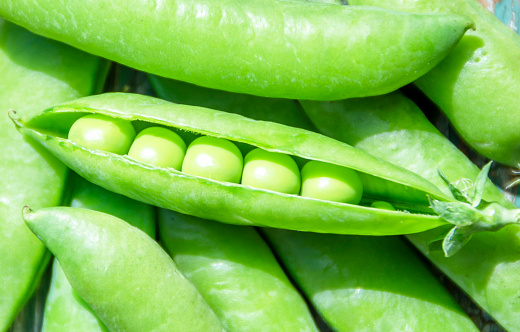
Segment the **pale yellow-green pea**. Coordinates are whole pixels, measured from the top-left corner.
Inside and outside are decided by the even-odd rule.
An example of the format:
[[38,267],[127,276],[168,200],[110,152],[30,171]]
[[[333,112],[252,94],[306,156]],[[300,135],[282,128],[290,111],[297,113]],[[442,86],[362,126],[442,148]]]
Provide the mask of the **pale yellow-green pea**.
[[360,178],[357,172],[347,168],[332,164],[316,161],[310,161],[302,168],[302,189],[301,196],[314,198],[329,201],[353,204],[358,204],[361,200],[363,192],[363,186]]
[[122,155],[127,153],[135,137],[135,130],[130,122],[122,119],[113,118],[105,115],[97,114],[91,114],[79,118],[71,127],[68,135],[68,139],[83,147]]
[[181,170],[182,164],[186,150],[186,144],[178,134],[168,129],[161,127],[149,127],[139,133],[133,143],[128,154],[131,157],[135,159],[154,166],[166,168],[173,168],[177,170]]
[[298,194],[300,190],[300,186],[301,182],[299,169],[295,161],[288,155],[280,153],[271,152],[258,148],[251,151],[246,155],[245,160],[244,169],[242,177],[242,184],[261,189],[265,189],[288,194]]
[[237,146],[231,142],[225,139],[208,136],[203,136],[194,140],[188,147],[182,166],[182,172],[219,181],[226,182],[239,183],[241,177],[243,166],[243,158],[241,153]]
[[371,204],[371,207],[384,210],[396,211],[395,207],[391,204],[387,202],[383,201],[376,201]]

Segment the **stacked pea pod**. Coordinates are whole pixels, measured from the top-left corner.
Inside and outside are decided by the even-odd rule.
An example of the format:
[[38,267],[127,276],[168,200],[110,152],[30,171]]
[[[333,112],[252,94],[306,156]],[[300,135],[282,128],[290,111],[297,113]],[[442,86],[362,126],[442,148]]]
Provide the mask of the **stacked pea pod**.
[[[125,182],[124,176],[118,180],[109,180],[111,182],[109,186],[113,190],[119,191],[132,191],[130,195],[135,198],[144,200],[150,203],[158,204],[166,204],[167,207],[182,211],[182,212],[188,212],[213,219],[240,224],[270,225],[269,226],[311,230],[320,232],[359,233],[360,234],[395,234],[414,232],[435,227],[436,225],[446,224],[445,221],[436,217],[427,216],[424,213],[433,213],[424,199],[418,198],[428,192],[433,199],[434,210],[438,210],[447,206],[454,206],[458,208],[457,213],[470,211],[472,213],[476,211],[469,209],[466,205],[462,205],[451,197],[453,191],[460,196],[455,198],[462,198],[466,200],[463,203],[473,205],[474,202],[478,201],[477,204],[482,201],[479,197],[482,197],[480,191],[465,196],[466,192],[456,188],[456,186],[452,186],[452,192],[446,190],[446,187],[442,187],[445,184],[432,179],[436,179],[435,177],[429,178],[427,175],[419,174],[424,177],[442,189],[440,191],[419,178],[414,178],[413,174],[409,173],[409,176],[413,178],[412,180],[404,180],[404,173],[402,171],[372,159],[368,155],[363,155],[354,150],[335,145],[339,153],[345,153],[347,150],[356,155],[359,159],[357,163],[347,162],[342,158],[326,158],[318,150],[326,145],[322,144],[309,144],[304,139],[299,142],[303,145],[294,149],[283,147],[280,152],[290,152],[297,157],[296,162],[302,164],[306,162],[300,158],[319,161],[326,161],[327,164],[339,164],[342,166],[350,166],[361,172],[361,178],[364,180],[365,189],[370,195],[363,198],[362,207],[350,207],[346,208],[342,205],[332,204],[330,201],[334,198],[313,197],[314,199],[329,201],[326,203],[315,203],[313,200],[287,199],[284,195],[269,193],[269,195],[254,190],[237,189],[237,186],[225,185],[228,188],[215,187],[213,182],[207,180],[198,181],[197,184],[201,189],[203,186],[206,189],[215,191],[213,194],[200,195],[200,192],[191,193],[188,191],[188,195],[196,195],[200,197],[190,197],[190,200],[181,204],[175,203],[173,206],[167,205],[169,203],[156,196],[148,197],[149,191],[153,191],[150,187],[133,191],[131,182]],[[128,96],[120,99],[120,97],[102,97],[71,103],[53,109],[41,117],[37,117],[31,121],[19,120],[17,116],[13,116],[18,124],[27,128],[23,129],[26,133],[33,129],[41,130],[39,133],[36,130],[32,135],[38,139],[42,139],[48,142],[45,144],[54,150],[55,153],[60,154],[59,150],[65,148],[64,150],[70,149],[64,153],[61,153],[61,157],[69,158],[66,162],[72,166],[79,167],[79,171],[85,176],[95,177],[92,178],[94,181],[101,181],[102,176],[98,176],[96,170],[92,172],[87,165],[84,164],[89,159],[88,154],[75,158],[72,152],[79,152],[81,149],[75,149],[74,144],[67,146],[67,143],[60,140],[59,137],[53,138],[53,135],[57,133],[62,136],[63,131],[68,131],[68,128],[73,127],[73,121],[79,118],[79,116],[94,112],[94,113],[101,113],[103,116],[110,115],[111,118],[115,113],[118,113],[117,107],[113,105],[127,103],[126,109],[132,112],[118,116],[123,120],[134,119],[132,127],[137,127],[140,130],[148,124],[143,126],[143,122],[154,122],[160,125],[160,128],[169,127],[168,122],[171,119],[163,114],[157,118],[155,112],[150,113],[153,115],[151,117],[138,111],[132,111],[133,106],[130,103],[138,103],[141,106],[160,109],[161,103],[146,98]],[[199,131],[198,134],[207,134],[208,132],[216,136],[233,137],[239,134],[240,139],[247,143],[254,143],[253,145],[259,146],[264,149],[270,149],[279,153],[276,143],[283,141],[276,137],[273,140],[254,140],[254,135],[243,135],[244,131],[250,130],[259,135],[259,131],[254,130],[255,125],[248,125],[247,121],[241,121],[236,124],[243,127],[241,130],[234,131],[233,134],[227,134],[214,129],[213,127],[194,127],[191,119],[194,117],[187,115],[188,123],[182,121],[186,119],[178,116],[175,121],[180,122],[179,128],[187,129],[192,132],[194,128]],[[495,206],[482,206],[482,209],[477,209],[476,214],[472,214],[481,220],[483,223],[473,223],[469,225],[464,225],[479,231],[486,228],[501,228],[504,222],[514,221],[517,218],[516,212],[502,200],[501,204]],[[236,91],[254,91],[256,93],[264,95],[271,94],[274,90],[281,91],[284,96],[292,96],[300,98],[307,93],[307,88],[301,91],[302,95],[290,95],[288,91],[293,91],[285,86],[286,80],[283,78],[271,87],[265,88],[262,76],[258,81],[260,84],[251,84],[256,86],[252,90],[247,90],[247,87],[241,87]],[[369,208],[368,205],[375,203],[374,206],[381,206],[376,201],[378,198],[391,198],[394,199],[393,203],[401,211],[406,210],[414,213],[411,216],[404,216],[402,212],[385,212],[376,208]],[[310,273],[304,273],[295,277],[302,288],[302,291],[311,298],[314,291],[315,294],[317,289],[309,286],[304,279],[308,278]],[[193,76],[198,76],[197,80],[201,79],[201,82],[212,82],[220,73],[210,72],[207,76],[205,72],[209,68],[202,66],[198,70],[198,73]],[[247,151],[251,149],[251,146],[239,144],[239,149],[235,148],[225,149],[228,157],[225,157],[224,162],[232,162],[234,156],[238,160],[237,155],[240,153],[239,150]],[[193,180],[192,176],[180,175],[174,172],[163,172],[153,180],[157,184],[172,176],[177,179],[184,179]],[[341,322],[334,322],[334,314],[326,311],[323,308],[323,302],[317,301],[313,302],[321,313],[323,309],[325,319],[332,325],[335,323],[341,324]],[[197,178],[211,178],[213,175],[208,173],[196,173],[200,165],[195,163],[195,167],[186,167],[186,172]],[[203,205],[208,203],[202,203],[203,209],[206,209],[213,204],[211,213],[205,214],[208,211],[196,212],[199,209],[202,201],[214,199],[224,192],[229,194],[222,199],[212,203],[210,202],[209,205]],[[325,96],[334,96],[330,91],[324,91],[320,88],[314,90],[314,92],[309,92],[307,96],[321,96],[315,99],[330,98]],[[264,128],[271,135],[288,135],[288,131],[284,131],[279,127],[267,125]],[[149,159],[140,160],[133,152],[130,159],[132,164],[137,160],[137,169],[150,163]],[[386,322],[384,319],[378,322],[381,324],[377,326],[381,329],[399,328],[397,322]],[[397,85],[402,85],[405,80],[401,80],[400,82],[389,84],[392,88],[387,87],[377,88],[372,85],[369,94],[374,91],[380,91],[375,93],[380,93],[386,89],[394,89]],[[293,224],[288,227],[275,220],[281,217],[272,215],[273,213],[284,212],[285,218]],[[508,314],[501,315],[498,308],[498,311],[491,306],[488,306],[495,316],[499,316],[505,326],[508,326]],[[483,181],[476,181],[482,185],[477,187],[487,190],[488,193],[483,194],[484,200],[495,196],[487,194],[494,189],[489,189],[491,186]],[[157,136],[157,129],[152,129],[148,132],[141,132],[139,138],[145,137],[144,141],[151,139],[149,137]],[[451,253],[449,249],[454,247],[458,250],[458,245],[460,242],[466,242],[467,238],[462,239],[463,241],[444,241],[451,246],[444,248],[446,252]],[[117,156],[109,155],[111,163],[115,165],[125,165],[128,159],[120,160]],[[301,266],[296,268],[290,266],[298,266],[297,259],[292,264],[290,259],[285,262],[289,270],[304,270]],[[337,11],[328,7],[308,7],[320,11],[321,14],[328,15],[328,11]],[[289,202],[304,202],[304,203],[297,203],[296,208],[288,211],[283,211],[283,209]],[[502,218],[495,220],[493,218],[488,218],[488,212],[499,211]],[[382,230],[368,229],[366,225],[359,223],[367,221],[372,223],[370,226],[378,225],[382,227]],[[251,202],[263,202],[263,204],[256,209],[247,212],[246,209],[251,206]],[[459,329],[468,330],[469,328],[462,315],[456,317],[461,317]],[[335,259],[336,266],[347,266],[343,264],[349,264],[341,259],[341,255]],[[29,223],[33,222],[34,218],[38,219],[38,212],[36,214],[27,213]],[[188,185],[196,183],[192,181],[186,182],[186,185],[181,185],[173,189],[187,189]],[[235,209],[226,204],[240,202],[242,204],[239,209]],[[141,179],[142,174],[152,174],[140,171],[133,173],[136,179]],[[310,219],[317,218],[325,222],[325,226],[314,223]],[[332,210],[331,216],[318,217],[314,210],[317,210],[320,214],[327,213]],[[347,227],[345,228],[344,225],[338,225],[334,223],[334,218],[339,218],[341,223],[347,222]],[[223,144],[229,146],[227,143],[213,143],[209,145],[212,147],[221,148]],[[359,92],[360,90],[352,89],[354,91],[359,91],[352,95],[346,94],[342,96],[365,95],[367,92]],[[286,7],[289,8],[289,12],[297,12],[294,8],[300,8],[294,4]],[[313,134],[309,136],[311,143],[314,143],[319,138]],[[241,202],[236,198],[245,197],[244,195],[255,196]],[[437,240],[439,232],[433,231],[433,235],[428,238]],[[399,221],[405,221],[405,226],[396,230]],[[452,234],[459,235],[461,232],[457,233],[457,227],[460,226],[458,223],[455,228],[452,228]],[[254,182],[246,182],[245,185],[258,187],[259,185]],[[271,191],[280,191],[278,187],[272,188],[260,187]],[[219,54],[220,61],[224,63],[227,61],[225,56]],[[314,261],[305,262],[305,257],[303,258],[304,265],[312,266]],[[148,68],[158,68],[157,62],[155,64],[147,64]],[[46,233],[31,223],[36,232]],[[269,236],[275,248],[276,236]],[[299,243],[295,247],[297,252],[305,244]],[[360,164],[368,164],[369,167],[368,171],[361,167]],[[297,176],[294,166],[292,166],[292,171],[288,173]],[[7,3],[6,10],[11,13],[11,4]],[[366,81],[374,80],[373,76],[365,76]],[[224,117],[223,114],[212,113],[214,117]],[[215,124],[225,125],[225,121],[215,121]],[[311,209],[304,209],[306,204],[313,204]],[[198,277],[204,285],[205,282],[204,275]],[[387,194],[395,190],[398,193],[395,196]],[[442,214],[445,220],[451,217],[449,214]],[[99,120],[99,115],[86,120]],[[155,172],[157,172],[155,168],[164,168],[163,165],[153,166]],[[109,43],[105,43],[104,49],[111,48]],[[383,172],[377,172],[377,167],[383,167]],[[277,199],[284,202],[276,207]],[[146,56],[138,61],[146,63]],[[331,238],[324,238],[323,242],[332,241]],[[136,149],[141,152],[147,149],[138,147]],[[231,72],[240,66],[231,66]],[[253,162],[259,158],[253,156],[250,158]],[[396,177],[396,179],[388,179],[389,174]],[[293,189],[288,194],[290,195],[299,190]],[[294,222],[297,221],[304,221],[300,226]],[[382,221],[386,219],[390,222],[390,226]],[[339,329],[348,328],[344,326],[334,326]],[[182,151],[182,144],[177,144],[177,147]],[[437,174],[435,170],[425,174]],[[196,49],[196,52],[202,52],[203,48]],[[248,76],[249,81],[256,81],[256,78],[251,80],[251,76]],[[472,178],[482,178],[482,176],[478,177],[475,173]],[[281,12],[287,14],[285,6]],[[283,252],[284,246],[276,250]],[[127,63],[137,66],[136,62],[130,62]],[[272,161],[274,157],[267,158],[267,161]],[[298,131],[298,135],[308,135]],[[329,282],[335,278],[331,274]],[[347,289],[352,286],[342,284]],[[270,4],[264,4],[269,9],[274,9],[269,7]],[[107,102],[108,108],[101,104]],[[369,322],[365,324],[375,324],[375,321]],[[332,257],[335,253],[325,254]],[[15,15],[19,15],[21,12],[13,12]],[[100,164],[102,169],[104,166],[110,164]],[[133,170],[130,164],[127,170]],[[238,177],[251,178],[251,176],[241,176]],[[408,267],[417,263],[408,263]],[[218,304],[219,298],[210,301],[216,301]],[[61,8],[55,8],[51,10],[55,11]],[[419,318],[418,320],[424,323],[425,321]],[[229,36],[233,35],[229,29]],[[432,64],[439,60],[432,60]],[[182,111],[189,111],[189,107]],[[274,116],[273,120],[277,120],[277,116]],[[294,188],[294,181],[290,181]],[[203,111],[196,114],[205,114]],[[103,32],[108,36],[107,30]],[[111,99],[114,98],[116,102],[112,102]],[[54,212],[47,213],[52,216]],[[73,135],[71,138],[78,140]],[[271,231],[267,231],[266,234],[272,233]],[[343,299],[348,298],[348,296],[343,296]],[[161,9],[161,5],[155,9]],[[125,55],[122,55],[121,59],[124,59]],[[304,60],[305,56],[298,60]],[[284,64],[278,64],[281,68]],[[178,73],[178,69],[172,69]],[[129,98],[129,102],[123,100]],[[116,172],[113,172],[111,176],[114,176]],[[310,192],[316,192],[316,189],[312,190]],[[173,196],[173,202],[177,199]],[[58,212],[58,215],[66,212]],[[147,153],[142,153],[140,155],[143,156]],[[97,47],[104,48],[98,44]],[[347,219],[358,219],[353,221]],[[450,302],[444,298],[443,301]],[[298,43],[293,44],[299,47]],[[123,130],[123,133],[130,130]],[[406,320],[403,320],[406,327]],[[378,328],[372,325],[373,329]],[[230,67],[225,67],[227,71]],[[234,177],[237,178],[236,171]],[[42,212],[44,216],[47,212]],[[318,125],[320,130],[323,128]],[[167,200],[172,201],[171,197]],[[417,45],[413,47],[422,47]],[[355,59],[353,61],[355,62],[359,61]],[[121,152],[122,155],[127,152]],[[301,208],[302,211],[296,211]],[[375,277],[372,274],[371,279]],[[482,300],[476,300],[482,303]],[[351,300],[349,305],[353,304]],[[54,122],[57,118],[59,121]],[[487,226],[492,222],[490,227]],[[81,41],[77,45],[81,45]],[[419,75],[423,72],[419,71]],[[253,180],[257,179],[253,176]],[[339,311],[339,315],[343,312]],[[434,328],[432,324],[430,328]],[[393,62],[392,65],[397,65]],[[308,91],[313,91],[311,88]],[[372,153],[371,150],[366,150]],[[412,168],[412,171],[417,171]],[[192,204],[197,204],[191,207]],[[219,208],[223,211],[218,211]],[[364,299],[370,298],[367,296]],[[514,309],[514,304],[511,304]],[[278,54],[274,56],[281,56]],[[331,142],[326,140],[324,142]],[[202,144],[206,146],[209,144]],[[384,86],[386,83],[381,84]],[[175,256],[174,252],[171,253]],[[189,7],[183,7],[185,9]],[[279,7],[276,7],[276,11]],[[224,87],[224,85],[218,87]],[[175,141],[175,139],[169,141]],[[272,209],[272,206],[276,206]],[[353,325],[350,325],[350,329]]]

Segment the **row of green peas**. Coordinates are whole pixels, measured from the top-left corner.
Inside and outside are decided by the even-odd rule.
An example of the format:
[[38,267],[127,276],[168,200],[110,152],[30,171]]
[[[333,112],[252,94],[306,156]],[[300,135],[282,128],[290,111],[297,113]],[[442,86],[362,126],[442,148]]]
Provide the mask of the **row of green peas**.
[[[131,122],[98,114],[92,114],[81,117],[70,128],[68,138],[83,147],[123,155],[127,154],[132,158],[155,167],[171,168],[184,173],[224,182],[238,183],[260,189],[330,201],[353,204],[360,204],[363,192],[362,182],[356,171],[337,165],[316,161],[309,161],[303,166],[301,173],[295,160],[289,155],[256,148],[247,153],[244,159],[238,147],[229,140],[210,136],[201,136],[192,141],[188,147],[182,138],[175,132],[163,127],[149,127],[143,130],[136,136],[136,132]],[[377,208],[395,210],[391,204],[379,201],[371,205]]]

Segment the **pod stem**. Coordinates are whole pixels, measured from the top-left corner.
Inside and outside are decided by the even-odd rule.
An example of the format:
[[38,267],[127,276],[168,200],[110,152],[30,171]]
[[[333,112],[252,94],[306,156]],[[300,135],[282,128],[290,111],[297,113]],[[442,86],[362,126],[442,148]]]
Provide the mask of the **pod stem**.
[[439,171],[439,175],[447,184],[453,195],[459,201],[445,202],[430,198],[431,207],[437,214],[448,222],[454,225],[444,237],[442,240],[442,249],[446,257],[452,256],[460,250],[471,238],[473,234],[488,231],[497,231],[506,226],[512,224],[518,224],[520,221],[520,209],[510,209],[494,202],[490,203],[482,200],[485,184],[491,164],[491,161],[482,169],[474,183],[468,179],[462,179],[454,183],[450,183],[444,174]]

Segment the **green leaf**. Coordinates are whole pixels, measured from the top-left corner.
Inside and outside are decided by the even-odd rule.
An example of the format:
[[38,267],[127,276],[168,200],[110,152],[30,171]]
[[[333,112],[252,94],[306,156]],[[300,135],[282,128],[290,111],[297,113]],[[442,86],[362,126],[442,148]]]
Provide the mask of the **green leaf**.
[[451,257],[461,249],[471,238],[474,232],[473,225],[469,225],[471,226],[453,227],[448,233],[444,239],[442,243],[442,248],[446,257]]
[[466,179],[462,179],[457,182],[461,181],[465,184],[465,188],[461,190],[457,186],[450,182],[448,178],[439,170],[438,169],[438,173],[441,178],[447,185],[450,191],[456,200],[467,203],[471,203],[469,198],[466,193],[468,188],[472,186],[472,184],[471,180],[467,179],[470,182],[462,181]]
[[472,206],[477,207],[480,203],[481,202],[484,191],[485,184],[488,177],[488,175],[492,162],[491,160],[489,163],[484,166],[477,177],[474,189]]

